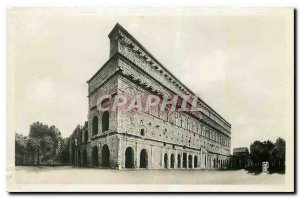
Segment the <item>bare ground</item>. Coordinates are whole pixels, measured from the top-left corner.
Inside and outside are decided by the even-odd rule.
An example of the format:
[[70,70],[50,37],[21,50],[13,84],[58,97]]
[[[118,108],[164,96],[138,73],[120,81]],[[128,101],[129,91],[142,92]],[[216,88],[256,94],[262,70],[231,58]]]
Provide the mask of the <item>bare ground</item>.
[[66,166],[60,167],[23,167],[19,166],[15,168],[15,173],[14,178],[16,183],[23,184],[99,184],[266,184],[264,185],[273,184],[284,184],[285,175],[276,173],[272,174],[257,174],[251,173],[245,170],[230,170],[226,171],[206,170],[143,170],[145,169],[137,170],[120,170],[102,169],[82,168]]

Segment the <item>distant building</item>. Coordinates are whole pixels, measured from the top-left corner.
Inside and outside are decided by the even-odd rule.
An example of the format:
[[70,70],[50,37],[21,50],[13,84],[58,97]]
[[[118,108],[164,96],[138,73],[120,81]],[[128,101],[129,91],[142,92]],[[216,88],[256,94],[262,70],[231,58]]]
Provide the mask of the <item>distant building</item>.
[[233,156],[245,156],[243,157],[249,156],[249,151],[247,147],[240,147],[238,148],[234,148],[233,151]]
[[246,147],[241,147],[237,148],[234,148],[233,150],[233,154],[234,155],[230,156],[229,168],[238,169],[246,168],[251,167],[253,163],[250,157],[248,148]]
[[87,166],[87,152],[85,151],[86,152],[81,151],[81,148],[84,148],[87,143],[88,139],[88,122],[86,121],[83,127],[78,125],[69,138],[69,144],[68,142],[69,148],[69,163],[70,163],[77,166]]

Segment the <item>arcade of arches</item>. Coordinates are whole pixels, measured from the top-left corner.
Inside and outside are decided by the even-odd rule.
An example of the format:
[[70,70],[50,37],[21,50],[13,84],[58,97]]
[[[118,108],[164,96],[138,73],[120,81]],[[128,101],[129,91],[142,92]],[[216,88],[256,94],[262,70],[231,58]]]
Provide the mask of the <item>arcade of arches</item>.
[[[185,153],[176,155],[172,153],[173,154],[168,155],[166,152],[163,156],[163,168],[171,168],[169,169],[177,168],[181,168],[186,169],[186,168],[190,169],[193,168],[201,168],[201,165],[199,165],[200,160],[197,155],[192,155]],[[206,160],[208,159],[204,158],[203,163],[202,161],[203,165],[202,168],[210,168],[214,169],[221,168],[225,168],[229,166],[229,160],[224,158],[222,159],[213,159],[212,163],[208,164],[207,164]]]
[[[193,154],[181,151],[180,153],[168,153],[164,152],[162,156],[162,162],[160,168],[169,169],[186,169],[209,168],[216,169],[220,168],[224,168],[229,166],[229,161],[223,158],[213,157],[209,157],[209,159],[204,158],[201,164],[200,154]],[[89,166],[94,167],[113,168],[117,168],[112,164],[111,153],[109,146],[105,143],[102,147],[94,146],[92,147],[90,156],[91,156],[90,162],[88,162],[88,154],[86,149],[80,150],[77,151],[77,156],[74,155],[74,160],[75,158],[78,166],[86,167]],[[124,166],[122,167],[127,169],[134,168],[153,168],[153,165],[151,165],[151,154],[149,157],[149,153],[146,148],[142,148],[136,152],[131,146],[126,146],[124,152],[123,160]],[[150,161],[148,160],[150,156]]]

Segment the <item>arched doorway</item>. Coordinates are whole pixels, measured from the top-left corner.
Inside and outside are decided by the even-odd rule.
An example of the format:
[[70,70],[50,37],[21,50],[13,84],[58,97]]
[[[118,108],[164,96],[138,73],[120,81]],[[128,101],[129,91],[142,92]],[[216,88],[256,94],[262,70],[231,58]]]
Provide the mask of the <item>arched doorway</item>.
[[148,159],[147,150],[146,149],[142,149],[140,155],[140,168],[147,168],[148,166]]
[[174,168],[175,166],[175,159],[174,154],[171,154],[171,168]]
[[181,168],[181,157],[179,153],[177,159],[178,163],[177,161],[178,168]]
[[87,166],[87,152],[85,148],[83,151],[82,157],[83,156],[82,166],[85,167]]
[[164,156],[164,168],[168,168],[168,155],[166,153]]
[[79,166],[83,165],[81,163],[81,153],[79,149],[78,151],[78,155],[77,162],[78,166]]
[[102,148],[102,167],[110,167],[110,160],[109,162],[110,154],[109,147],[105,144]]
[[189,168],[192,168],[192,156],[190,154],[188,157],[188,164]]
[[187,153],[183,153],[183,165],[182,163],[183,167],[183,168],[187,168]]
[[128,147],[125,152],[125,168],[134,168],[134,152],[133,148],[129,147]]
[[216,168],[216,159],[214,159],[213,162],[213,168]]
[[198,160],[197,161],[197,156],[194,156],[194,168],[197,168]]
[[98,149],[95,145],[92,150],[92,166],[94,167],[98,167],[99,166],[98,155]]

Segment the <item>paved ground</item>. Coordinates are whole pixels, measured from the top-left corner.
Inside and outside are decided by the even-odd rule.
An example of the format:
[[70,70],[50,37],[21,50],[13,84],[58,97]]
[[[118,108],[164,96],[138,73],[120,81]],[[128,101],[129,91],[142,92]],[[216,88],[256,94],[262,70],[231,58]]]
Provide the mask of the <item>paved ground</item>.
[[84,183],[89,184],[284,184],[285,175],[276,173],[272,174],[257,174],[250,173],[244,170],[219,171],[209,170],[121,170],[99,169],[79,168],[66,166],[64,167],[16,167],[16,170],[14,178],[16,183],[23,184],[80,184]]

